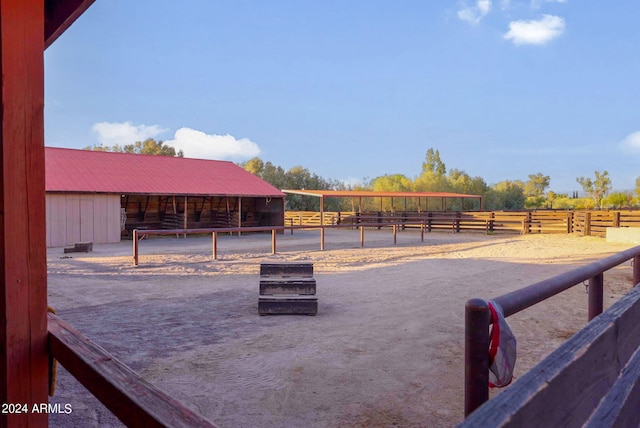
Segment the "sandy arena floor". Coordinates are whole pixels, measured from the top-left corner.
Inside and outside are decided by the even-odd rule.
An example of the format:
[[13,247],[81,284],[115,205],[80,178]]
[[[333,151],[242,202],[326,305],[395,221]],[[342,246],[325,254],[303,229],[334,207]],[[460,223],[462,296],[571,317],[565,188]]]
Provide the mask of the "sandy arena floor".
[[[627,244],[606,243],[605,239],[567,235],[486,235],[478,233],[429,233],[421,243],[419,232],[400,232],[395,247],[390,231],[366,231],[365,248],[360,248],[358,231],[327,231],[326,251],[319,251],[319,232],[310,231],[278,236],[278,255],[271,255],[270,235],[219,237],[217,261],[211,259],[211,238],[149,239],[141,241],[140,266],[132,267],[131,241],[108,245],[94,245],[94,252],[64,254],[61,248],[48,250],[49,302],[57,311],[58,315],[155,385],[221,427],[451,427],[463,420],[463,386],[464,304],[470,297],[492,298],[631,247]],[[516,377],[534,365],[587,322],[587,294],[581,285],[508,319],[519,342]],[[317,316],[257,316],[259,263],[263,261],[313,261],[318,290],[319,312]],[[72,414],[51,415],[51,427],[100,427],[121,426],[120,422],[62,368],[52,403],[72,404]],[[607,307],[631,287],[631,268],[628,263],[605,274],[605,303]]]

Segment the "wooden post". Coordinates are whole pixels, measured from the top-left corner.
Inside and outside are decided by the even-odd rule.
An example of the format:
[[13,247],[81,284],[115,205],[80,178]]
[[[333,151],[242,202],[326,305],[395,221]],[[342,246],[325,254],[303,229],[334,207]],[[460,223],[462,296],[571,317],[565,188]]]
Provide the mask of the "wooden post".
[[633,273],[633,286],[636,286],[640,284],[640,256],[637,256],[632,259]]
[[213,259],[216,260],[217,260],[217,232],[213,231],[215,232],[212,232],[212,251]]
[[603,273],[601,273],[589,279],[588,296],[588,321],[590,321],[602,313],[603,309],[603,283],[604,285]]
[[[238,226],[239,228],[242,227],[242,219],[241,221],[242,215],[242,198],[240,197],[238,197]],[[239,230],[238,232],[238,236],[241,236],[241,232]]]
[[[173,212],[174,216],[174,221],[172,221],[173,224],[177,218],[177,210],[175,198],[175,195],[172,195]],[[176,238],[179,239],[179,234],[176,234]]]
[[394,245],[396,245],[397,241],[397,225],[394,224],[392,227],[393,231],[393,237]]
[[364,247],[364,227],[362,226],[360,226],[360,241],[361,247]]
[[138,230],[134,228],[132,237],[133,241],[133,266],[138,266],[139,260],[139,251],[138,244],[139,246],[138,239]]
[[272,228],[271,232],[272,254],[276,254],[276,230]]
[[47,299],[47,272],[46,249],[44,131],[43,109],[44,105],[44,2],[40,0],[0,0],[0,243],[0,403],[25,404],[29,410],[25,415],[0,411],[0,426],[47,426],[48,415],[30,411],[34,404],[48,403]]
[[478,299],[470,299],[465,306],[465,399],[464,414],[467,416],[489,399],[488,385],[489,379],[489,335],[490,311],[488,305],[485,301]]
[[569,211],[568,213],[567,211],[567,233],[570,234],[574,232],[573,219],[574,221],[574,215],[573,211]]
[[591,212],[585,212],[584,215],[584,221],[583,236],[590,236],[591,234]]
[[325,250],[325,238],[324,217],[324,196],[320,196],[320,218],[321,238],[321,250]]
[[[185,229],[185,231],[188,227],[188,197],[189,196],[185,195],[184,202],[185,205],[184,210],[183,229]],[[187,234],[185,232],[184,237],[185,240],[187,238]]]

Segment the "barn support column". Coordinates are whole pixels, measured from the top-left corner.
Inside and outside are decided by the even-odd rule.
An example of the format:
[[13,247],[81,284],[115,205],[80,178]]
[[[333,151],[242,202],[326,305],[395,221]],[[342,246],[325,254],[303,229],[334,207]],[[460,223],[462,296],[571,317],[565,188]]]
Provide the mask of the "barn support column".
[[[184,208],[183,228],[184,229],[186,230],[188,227],[188,197],[189,196],[185,195],[184,200],[185,207]],[[184,237],[185,240],[187,238],[187,234],[185,232]]]
[[[238,227],[242,228],[242,198],[240,197],[238,197]],[[242,235],[241,234],[240,230],[239,232],[238,230],[238,236]]]
[[[44,2],[40,0],[0,0],[0,227],[0,403],[24,403],[31,409],[34,403],[48,403],[47,388],[48,379],[47,366],[47,269],[46,265],[44,131],[43,111],[44,107]],[[25,415],[0,411],[0,426],[47,426],[48,415],[29,411]]]

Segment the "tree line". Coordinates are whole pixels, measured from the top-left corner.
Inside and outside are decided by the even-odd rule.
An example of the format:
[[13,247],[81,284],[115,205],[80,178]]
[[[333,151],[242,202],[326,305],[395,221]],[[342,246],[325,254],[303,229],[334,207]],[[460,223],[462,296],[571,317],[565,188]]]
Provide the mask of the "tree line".
[[[636,180],[635,192],[611,192],[612,184],[608,172],[594,171],[594,177],[579,177],[575,179],[587,197],[579,197],[578,192],[571,194],[558,194],[549,190],[550,177],[540,172],[528,175],[528,180],[506,180],[489,186],[482,177],[469,175],[465,171],[453,168],[448,170],[437,149],[429,148],[426,153],[420,174],[413,179],[403,174],[386,174],[372,179],[360,185],[349,185],[341,181],[323,178],[301,166],[296,166],[287,170],[270,162],[266,162],[256,157],[239,165],[243,168],[280,189],[389,191],[404,192],[447,192],[479,195],[483,196],[483,209],[488,210],[516,210],[542,208],[570,209],[619,208],[640,206],[640,176]],[[183,157],[184,152],[151,138],[134,144],[107,146],[100,144],[84,148],[90,150]],[[287,195],[287,208],[291,210],[314,211],[319,209],[319,198],[296,195]],[[388,199],[379,202],[363,201],[362,210],[405,210],[405,204]],[[352,201],[337,199],[328,199],[324,208],[331,211],[350,211],[355,209]],[[451,199],[445,209],[477,209],[472,201],[462,201]],[[418,210],[418,201],[407,201],[406,210]],[[442,208],[438,201],[431,201],[432,205],[421,209],[437,210]]]
[[[640,176],[636,181],[635,192],[620,192],[610,193],[612,186],[608,171],[595,171],[595,177],[579,177],[575,180],[582,188],[587,197],[579,197],[578,192],[571,194],[560,194],[549,190],[551,177],[540,172],[529,174],[527,181],[515,180],[505,180],[489,186],[481,176],[472,177],[465,171],[453,168],[448,170],[437,149],[429,148],[426,153],[420,174],[413,179],[403,174],[386,174],[372,179],[360,185],[348,185],[340,181],[324,179],[299,165],[288,170],[256,157],[240,165],[248,171],[281,189],[336,190],[351,190],[413,192],[448,192],[479,195],[483,196],[483,210],[514,210],[547,208],[564,209],[624,208],[640,205]],[[290,194],[287,198],[287,208],[291,210],[318,210],[318,199]],[[404,201],[395,201],[388,199],[380,201],[363,201],[362,209],[367,211],[390,210],[405,210]],[[352,201],[328,199],[326,209],[334,211],[350,211],[354,209]],[[450,199],[445,209],[479,209],[474,201]],[[430,206],[420,208],[430,210],[440,210],[441,206],[439,201],[433,200]],[[407,201],[406,210],[417,210],[419,201]]]

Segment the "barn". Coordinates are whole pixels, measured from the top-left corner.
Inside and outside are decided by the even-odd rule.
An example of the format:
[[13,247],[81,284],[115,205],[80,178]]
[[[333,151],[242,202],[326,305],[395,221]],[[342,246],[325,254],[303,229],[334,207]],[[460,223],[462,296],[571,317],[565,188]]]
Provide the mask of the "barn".
[[161,229],[268,226],[281,226],[284,222],[284,193],[232,162],[222,161],[45,147],[46,218],[47,248],[71,245],[77,242],[114,243],[131,234],[132,229]]

